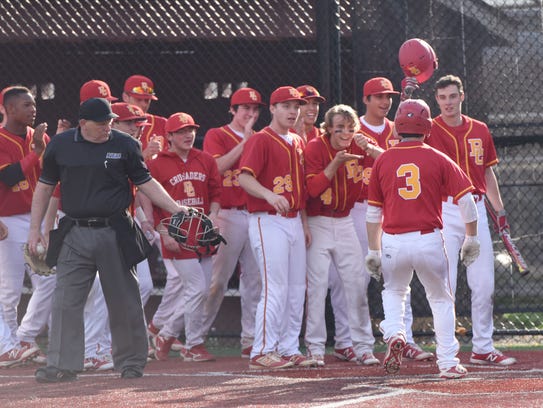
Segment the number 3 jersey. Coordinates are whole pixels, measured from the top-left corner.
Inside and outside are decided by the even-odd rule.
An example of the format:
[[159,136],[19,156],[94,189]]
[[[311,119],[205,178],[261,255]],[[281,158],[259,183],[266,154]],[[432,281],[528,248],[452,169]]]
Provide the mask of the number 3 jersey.
[[456,202],[461,197],[474,189],[466,174],[448,157],[444,154],[419,141],[404,141],[391,148],[380,155],[374,163],[368,191],[368,205],[382,207],[383,215],[383,231],[390,234],[396,234],[417,231],[425,231],[443,227],[441,212],[443,196],[452,196]]
[[[240,160],[240,170],[248,173],[255,177],[260,184],[277,194],[285,197],[288,201],[293,212],[305,208],[306,192],[305,188],[303,155],[304,143],[302,138],[296,134],[291,132],[286,135],[288,140],[279,135],[268,126],[251,137],[246,144]],[[247,200],[247,207],[250,212],[273,211],[273,207],[264,200],[248,195]]]

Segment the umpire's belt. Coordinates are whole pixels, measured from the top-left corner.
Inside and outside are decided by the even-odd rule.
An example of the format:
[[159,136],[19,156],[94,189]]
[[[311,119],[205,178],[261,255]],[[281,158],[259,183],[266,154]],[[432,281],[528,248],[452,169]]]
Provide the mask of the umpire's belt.
[[71,218],[75,225],[80,226],[78,227],[100,228],[110,226],[110,217],[106,218],[100,217],[93,217],[89,218]]

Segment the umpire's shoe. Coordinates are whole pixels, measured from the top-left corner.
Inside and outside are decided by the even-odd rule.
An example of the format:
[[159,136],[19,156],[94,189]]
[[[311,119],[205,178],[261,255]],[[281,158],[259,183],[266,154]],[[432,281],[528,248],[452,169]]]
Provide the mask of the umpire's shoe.
[[69,382],[77,380],[77,375],[76,371],[58,369],[58,368],[52,366],[48,366],[37,369],[35,373],[35,378],[37,382],[42,383],[48,383]]

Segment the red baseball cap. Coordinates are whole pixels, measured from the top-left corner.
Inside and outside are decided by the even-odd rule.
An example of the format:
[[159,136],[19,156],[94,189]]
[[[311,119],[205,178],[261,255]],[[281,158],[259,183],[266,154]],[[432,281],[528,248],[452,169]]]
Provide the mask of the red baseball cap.
[[255,104],[264,105],[266,104],[262,102],[262,98],[260,93],[254,89],[246,87],[239,89],[231,95],[230,106],[233,106],[245,104],[249,105],[250,104]]
[[180,113],[175,113],[170,116],[167,120],[165,127],[166,132],[171,133],[187,127],[199,128],[200,126],[196,124],[192,116],[182,112],[178,112]]
[[105,82],[100,80],[90,80],[82,85],[80,89],[80,104],[91,98],[103,98],[109,100],[110,102],[118,100],[118,98],[112,96],[109,85]]
[[274,105],[278,103],[290,101],[298,101],[302,105],[307,103],[307,101],[301,97],[299,91],[295,88],[291,86],[283,86],[278,88],[271,94],[270,101],[270,105]]
[[306,99],[315,99],[319,101],[321,103],[327,101],[324,97],[320,95],[319,91],[314,87],[310,85],[303,85],[296,88],[299,92],[302,98]]
[[122,102],[111,104],[112,112],[119,116],[114,121],[123,121],[136,120],[136,126],[143,126],[147,125],[147,119],[142,109],[137,106]]
[[380,94],[399,94],[399,92],[393,90],[393,86],[390,80],[384,77],[376,77],[372,78],[365,82],[363,89],[363,95],[366,97],[371,95]]
[[136,98],[144,99],[159,100],[155,95],[154,89],[154,85],[153,81],[149,78],[142,75],[132,75],[125,81],[124,88],[124,92]]

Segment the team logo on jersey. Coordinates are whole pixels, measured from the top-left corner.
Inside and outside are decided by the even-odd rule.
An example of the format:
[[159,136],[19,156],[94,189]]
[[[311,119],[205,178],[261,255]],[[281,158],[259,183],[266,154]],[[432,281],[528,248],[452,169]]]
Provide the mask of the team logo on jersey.
[[120,159],[122,158],[122,154],[121,153],[117,153],[109,152],[106,155],[106,159]]

